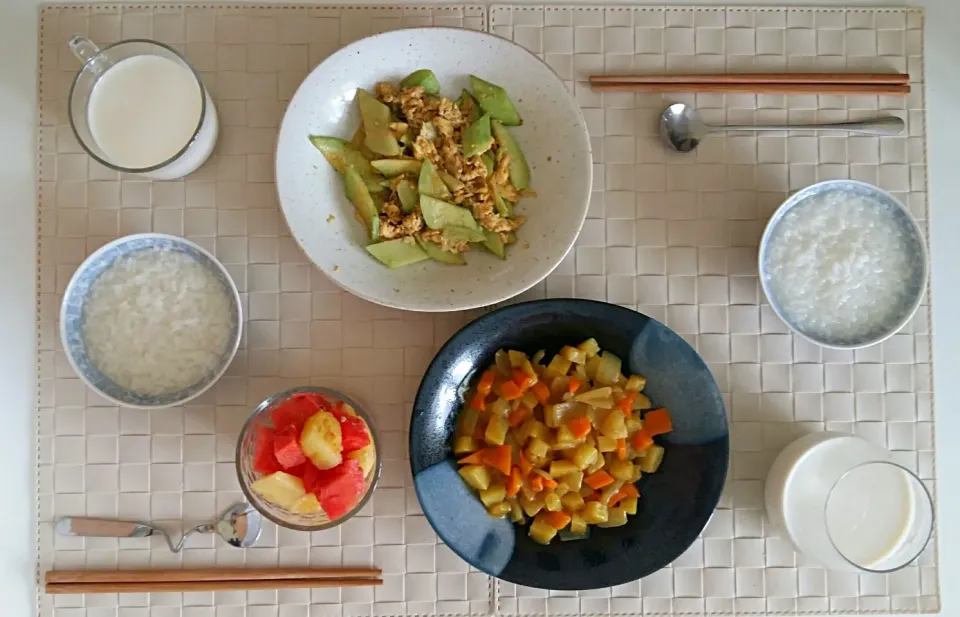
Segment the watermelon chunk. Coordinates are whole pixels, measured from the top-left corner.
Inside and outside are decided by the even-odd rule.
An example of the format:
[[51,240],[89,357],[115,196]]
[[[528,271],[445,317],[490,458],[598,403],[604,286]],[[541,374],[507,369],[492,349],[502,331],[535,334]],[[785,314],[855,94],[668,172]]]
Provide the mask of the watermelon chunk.
[[295,425],[289,425],[275,433],[274,438],[274,454],[278,462],[285,470],[305,463],[307,459],[305,454],[300,444],[300,431]]
[[359,464],[356,460],[348,459],[336,467],[328,470],[319,470],[318,487],[316,492],[322,508],[331,520],[335,520],[343,516],[356,505],[364,489],[364,476]]
[[331,411],[341,424],[343,455],[360,449],[370,444],[371,439],[365,422],[361,418],[357,416],[354,410],[341,401],[339,401]]
[[302,471],[301,478],[303,482],[306,493],[317,493],[319,489],[320,476],[321,472],[313,463],[308,460],[302,467]]
[[253,469],[256,472],[267,475],[281,470],[282,468],[274,454],[274,431],[268,427],[260,425],[257,429],[256,441],[254,446]]
[[290,426],[295,427],[297,431],[302,430],[306,420],[321,409],[312,397],[294,395],[291,399],[285,402],[271,411],[271,418],[275,427],[278,431]]

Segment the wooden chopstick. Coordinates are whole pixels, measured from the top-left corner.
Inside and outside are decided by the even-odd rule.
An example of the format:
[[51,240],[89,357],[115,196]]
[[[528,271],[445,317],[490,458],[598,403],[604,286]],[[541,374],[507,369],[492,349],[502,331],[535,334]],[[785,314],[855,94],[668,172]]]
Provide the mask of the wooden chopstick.
[[816,84],[868,84],[907,85],[909,81],[909,74],[887,73],[744,73],[738,74],[634,75],[613,75],[591,76],[590,84],[614,83],[653,84]]
[[205,568],[201,569],[159,570],[55,570],[44,573],[46,585],[57,584],[123,583],[140,582],[193,582],[230,581],[322,579],[340,578],[379,577],[382,572],[379,568]]
[[246,580],[220,580],[198,581],[158,582],[145,581],[90,583],[66,583],[46,584],[45,591],[50,594],[138,593],[238,591],[301,588],[315,588],[377,586],[384,584],[381,578],[315,578],[311,579],[301,578],[296,579]]
[[765,83],[755,82],[733,83],[700,83],[654,82],[633,83],[591,82],[591,87],[593,91],[624,92],[660,92],[683,93],[688,92],[711,93],[797,94],[869,95],[883,95],[902,96],[910,93],[910,85],[881,84],[871,84],[867,83],[855,84],[829,83],[818,84],[808,83]]

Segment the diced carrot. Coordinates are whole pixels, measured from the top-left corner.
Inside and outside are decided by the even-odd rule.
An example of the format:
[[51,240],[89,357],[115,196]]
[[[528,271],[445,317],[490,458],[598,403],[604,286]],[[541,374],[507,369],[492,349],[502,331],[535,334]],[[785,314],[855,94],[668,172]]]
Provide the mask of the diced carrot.
[[572,518],[570,515],[562,511],[547,511],[544,515],[544,520],[552,527],[557,530],[561,530],[567,526],[571,522]]
[[482,465],[483,461],[481,455],[481,451],[477,451],[463,458],[458,460],[458,464],[465,465]]
[[626,438],[618,438],[616,444],[617,442],[617,456],[619,460],[623,461],[627,460]]
[[514,368],[512,371],[512,381],[519,387],[521,391],[525,391],[533,385],[533,380],[527,373],[518,368]]
[[584,502],[597,501],[599,501],[600,497],[600,495],[599,491],[594,491],[594,492],[585,497],[584,498]]
[[511,497],[517,495],[522,485],[523,475],[518,467],[513,467],[512,469],[506,485],[506,494]]
[[509,380],[503,382],[500,386],[500,393],[503,398],[509,401],[518,399],[522,397],[524,391],[513,381]]
[[520,470],[523,476],[526,476],[530,474],[533,468],[532,464],[529,461],[521,451],[518,456],[519,461],[518,464]]
[[626,496],[622,490],[620,490],[612,496],[608,502],[608,508],[613,508],[617,506],[622,500],[626,498]]
[[622,487],[620,492],[624,493],[626,497],[639,497],[639,492],[635,484],[631,483],[627,483]]
[[485,398],[486,398],[484,394],[478,391],[471,397],[469,402],[469,406],[475,409],[483,411],[486,405]]
[[671,432],[673,429],[671,417],[667,409],[663,408],[648,411],[643,417],[644,429],[652,436]]
[[537,474],[532,474],[530,478],[530,485],[531,489],[535,492],[540,492],[544,490],[544,478]]
[[645,428],[636,432],[631,439],[631,444],[636,452],[641,452],[653,445],[653,439],[649,432]]
[[633,392],[627,392],[621,400],[616,403],[619,409],[629,416],[632,411],[632,406],[636,399],[639,393]]
[[575,393],[579,389],[582,384],[581,380],[574,376],[569,376],[568,391],[570,393]]
[[589,418],[585,416],[581,416],[570,419],[566,423],[571,432],[576,439],[581,439],[587,436],[590,432],[592,427]]
[[551,478],[541,476],[543,479],[543,483],[544,487],[548,489],[552,489],[557,488],[558,484],[556,481]]
[[479,452],[482,463],[487,466],[494,468],[508,476],[511,472],[512,448],[509,444],[481,449]]
[[584,478],[584,482],[589,486],[595,490],[598,490],[612,484],[615,480],[611,475],[602,469],[601,469]]
[[485,396],[491,392],[495,378],[495,371],[492,369],[487,369],[482,375],[476,387],[477,392],[481,393]]
[[474,431],[473,436],[474,439],[480,442],[484,442],[485,432],[485,427],[478,424]]
[[548,386],[541,382],[538,382],[531,387],[531,391],[540,403],[545,405],[549,401],[550,395],[550,391]]
[[508,417],[508,422],[511,427],[519,427],[531,414],[531,410],[522,405],[510,413]]

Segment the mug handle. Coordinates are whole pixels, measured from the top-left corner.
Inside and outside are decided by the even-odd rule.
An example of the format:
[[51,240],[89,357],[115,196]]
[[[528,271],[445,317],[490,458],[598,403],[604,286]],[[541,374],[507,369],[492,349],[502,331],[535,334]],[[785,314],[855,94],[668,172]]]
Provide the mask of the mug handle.
[[73,53],[84,66],[84,68],[88,69],[97,74],[102,73],[113,64],[101,51],[94,43],[87,38],[79,35],[74,35],[69,41],[68,46]]

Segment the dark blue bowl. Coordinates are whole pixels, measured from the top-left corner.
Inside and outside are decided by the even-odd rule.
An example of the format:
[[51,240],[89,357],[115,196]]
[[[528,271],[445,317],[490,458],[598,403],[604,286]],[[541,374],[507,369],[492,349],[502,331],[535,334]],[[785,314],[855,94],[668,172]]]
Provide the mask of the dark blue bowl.
[[[416,491],[424,513],[442,540],[464,560],[484,572],[510,582],[547,589],[589,589],[617,585],[641,578],[671,563],[691,545],[708,522],[721,495],[728,464],[728,427],[722,396],[707,366],[692,347],[666,326],[642,314],[612,304],[578,299],[557,299],[524,303],[501,308],[474,321],[455,334],[437,354],[424,376],[414,404],[410,438],[411,463]],[[490,365],[499,348],[517,349],[530,354],[545,348],[548,358],[565,344],[576,344],[590,336],[624,361],[624,372],[641,374],[647,378],[645,392],[656,405],[670,409],[675,431],[657,439],[667,448],[661,469],[638,482],[641,497],[638,513],[623,527],[604,529],[593,527],[588,540],[569,542],[553,541],[548,547],[534,543],[527,535],[527,526],[517,526],[505,519],[492,519],[457,474],[450,445],[463,394],[478,373]]]

